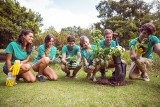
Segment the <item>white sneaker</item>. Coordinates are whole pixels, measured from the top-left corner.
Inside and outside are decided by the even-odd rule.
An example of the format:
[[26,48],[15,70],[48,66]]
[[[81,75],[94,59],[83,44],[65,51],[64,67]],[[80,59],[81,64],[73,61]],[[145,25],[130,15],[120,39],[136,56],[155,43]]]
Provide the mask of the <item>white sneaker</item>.
[[145,81],[150,81],[149,77],[147,76],[141,78]]
[[14,85],[18,84],[17,83],[15,79]]

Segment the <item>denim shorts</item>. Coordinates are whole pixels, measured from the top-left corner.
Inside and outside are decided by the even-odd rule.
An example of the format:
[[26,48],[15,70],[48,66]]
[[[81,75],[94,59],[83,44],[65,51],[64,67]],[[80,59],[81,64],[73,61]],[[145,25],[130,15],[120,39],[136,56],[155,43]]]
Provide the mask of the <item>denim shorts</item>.
[[7,76],[8,74],[8,70],[6,65],[4,65],[3,67],[3,71]]

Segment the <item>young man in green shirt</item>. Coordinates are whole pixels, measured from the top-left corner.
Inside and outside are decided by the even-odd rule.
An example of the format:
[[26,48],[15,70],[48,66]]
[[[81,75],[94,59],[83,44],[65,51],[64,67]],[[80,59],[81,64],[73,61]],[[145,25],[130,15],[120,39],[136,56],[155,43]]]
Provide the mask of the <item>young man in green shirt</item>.
[[[160,44],[159,39],[155,36],[154,35],[156,30],[155,26],[151,23],[146,23],[142,25],[140,29],[140,33],[139,37],[136,38],[129,43],[130,55],[130,57],[133,62],[132,61],[131,66],[129,70],[129,77],[130,79],[134,79],[138,77],[139,76],[141,76],[144,81],[150,81],[149,77],[147,73],[147,68],[145,67],[151,65],[151,64],[153,60],[152,51],[153,53],[153,47],[155,51],[160,57]],[[142,51],[142,56],[138,56],[137,50],[132,49],[132,47],[136,46],[137,43],[146,45],[146,47],[141,46],[143,47],[141,49]]]
[[[77,78],[76,76],[77,72],[81,69],[81,57],[80,48],[79,46],[75,44],[75,38],[72,36],[68,36],[67,40],[68,44],[63,46],[62,49],[62,56],[61,60],[62,64],[61,66],[62,72],[63,70],[66,74],[66,78],[69,78],[70,76],[70,70],[73,70],[73,73],[71,77],[73,78]],[[74,64],[73,62],[73,66],[69,67],[70,66],[69,63],[70,62],[69,57],[71,58],[76,57],[78,58]]]

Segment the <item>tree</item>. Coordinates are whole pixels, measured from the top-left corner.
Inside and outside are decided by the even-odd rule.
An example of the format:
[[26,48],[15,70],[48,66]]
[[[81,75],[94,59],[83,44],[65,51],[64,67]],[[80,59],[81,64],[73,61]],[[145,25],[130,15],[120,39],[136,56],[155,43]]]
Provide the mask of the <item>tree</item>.
[[151,13],[152,8],[151,4],[148,4],[146,3],[142,0],[122,0],[118,1],[110,0],[103,0],[105,1],[100,1],[100,2],[96,7],[97,11],[99,11],[99,13],[98,17],[101,18],[101,22],[96,23],[94,24],[97,29],[101,29],[103,30],[106,28],[111,29],[115,32],[119,34],[119,41],[121,45],[127,48],[128,46],[129,40],[134,38],[138,36],[136,35],[139,35],[139,27],[143,24],[151,21],[155,22],[158,20],[159,23],[159,19],[157,18],[153,18],[153,16],[152,11]]
[[71,27],[62,28],[61,32],[64,32],[68,34],[73,35],[79,38],[80,36],[84,35],[89,36],[90,35],[90,31],[91,30],[82,28],[79,26],[77,27],[75,26]]
[[160,27],[160,1],[158,0],[154,0],[152,3],[153,12],[153,16],[152,16],[154,20],[154,24],[155,24],[157,30],[156,34],[160,39],[160,29],[159,31]]
[[42,23],[41,23],[43,19],[42,19],[40,14],[32,11],[30,8],[27,12],[27,9],[25,7],[21,7],[19,3],[15,0],[0,0],[0,39],[1,37],[0,42],[0,48],[5,48],[7,44],[11,41],[15,40],[18,36],[19,32],[23,29],[29,29],[33,31],[36,34],[40,32],[40,28],[42,25]]

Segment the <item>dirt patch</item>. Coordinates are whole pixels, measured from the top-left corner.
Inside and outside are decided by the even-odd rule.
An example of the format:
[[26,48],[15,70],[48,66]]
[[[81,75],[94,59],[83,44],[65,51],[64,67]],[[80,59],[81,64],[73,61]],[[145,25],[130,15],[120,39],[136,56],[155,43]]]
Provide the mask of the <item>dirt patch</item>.
[[101,79],[93,83],[98,84],[105,85],[118,86],[123,86],[128,85],[132,83],[131,81],[125,81],[127,80],[121,81],[116,81],[112,79],[114,78],[104,78],[106,79]]

